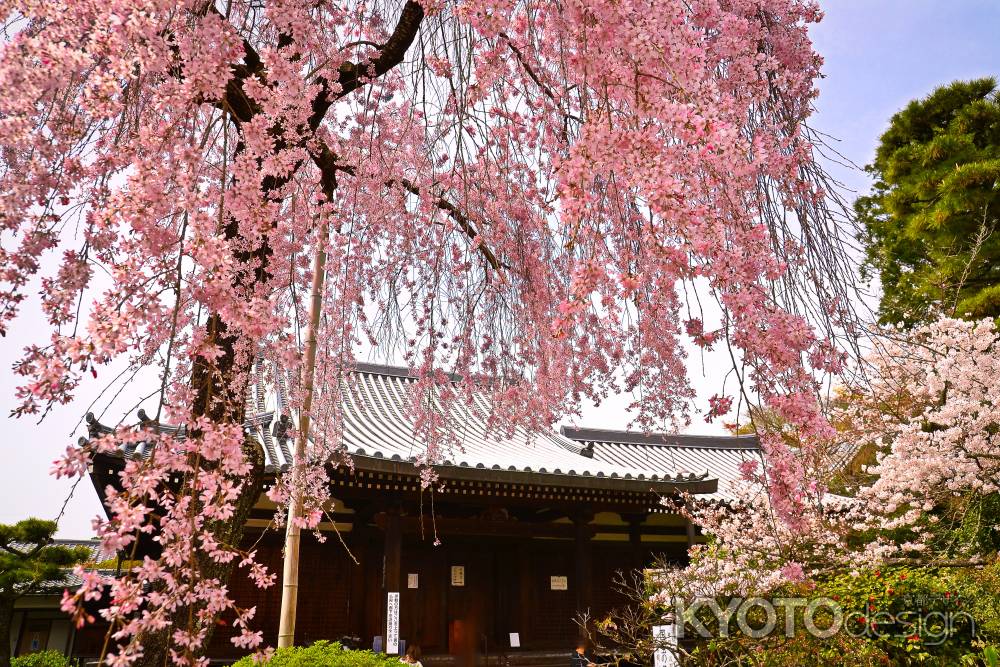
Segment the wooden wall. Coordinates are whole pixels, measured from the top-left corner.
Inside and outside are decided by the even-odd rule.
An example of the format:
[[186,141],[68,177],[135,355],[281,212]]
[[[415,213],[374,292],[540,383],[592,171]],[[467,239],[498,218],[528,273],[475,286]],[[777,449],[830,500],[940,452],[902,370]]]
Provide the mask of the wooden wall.
[[[434,546],[432,535],[403,534],[400,563],[400,638],[420,645],[426,655],[511,652],[508,633],[518,632],[523,651],[569,650],[579,631],[576,624],[579,544],[572,539],[443,535],[441,546]],[[306,644],[321,639],[337,640],[345,636],[357,636],[362,647],[371,648],[373,636],[385,634],[384,533],[373,525],[343,534],[350,554],[334,533],[322,545],[309,535],[303,535],[300,589],[296,644]],[[590,540],[586,546],[591,549],[590,602],[595,616],[623,602],[613,583],[616,572],[645,567],[659,553],[682,559],[687,543],[644,543]],[[263,590],[257,588],[238,570],[229,582],[239,606],[257,606],[257,627],[263,631],[265,645],[276,644],[281,590],[281,534],[248,535],[248,543],[255,543],[259,558],[279,576],[274,586]],[[235,632],[226,618],[216,631],[210,652],[211,657],[236,657],[242,654],[228,640]],[[452,565],[465,567],[465,587],[449,584]],[[551,590],[551,576],[566,576],[568,590]],[[418,574],[418,588],[407,588],[407,574]]]

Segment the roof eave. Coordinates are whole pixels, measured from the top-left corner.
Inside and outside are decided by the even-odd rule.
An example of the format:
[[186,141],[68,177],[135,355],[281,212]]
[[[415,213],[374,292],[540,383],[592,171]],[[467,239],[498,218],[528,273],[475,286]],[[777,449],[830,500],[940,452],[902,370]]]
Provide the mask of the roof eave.
[[[528,484],[567,488],[666,494],[684,493],[707,494],[715,493],[718,488],[718,479],[709,477],[707,473],[697,476],[692,475],[655,479],[646,478],[642,479],[603,475],[516,470],[460,465],[437,464],[431,466],[443,480],[483,481],[513,484]],[[416,476],[420,476],[420,466],[410,461],[351,454],[355,469],[373,472]],[[98,455],[97,459],[106,465],[110,463],[121,465],[125,457],[119,453]],[[266,472],[272,474],[285,471],[289,468],[284,465],[280,471],[274,466],[268,466]],[[98,487],[98,495],[104,496]],[[100,484],[95,480],[95,488]]]
[[[621,491],[645,493],[671,494],[676,493],[708,494],[715,493],[718,488],[718,480],[704,475],[690,478],[642,479],[606,476],[515,470],[469,466],[439,465],[431,466],[443,480],[484,481],[514,484],[528,484],[567,488]],[[373,457],[353,454],[355,468],[367,471],[411,476],[420,474],[420,468],[414,462]]]

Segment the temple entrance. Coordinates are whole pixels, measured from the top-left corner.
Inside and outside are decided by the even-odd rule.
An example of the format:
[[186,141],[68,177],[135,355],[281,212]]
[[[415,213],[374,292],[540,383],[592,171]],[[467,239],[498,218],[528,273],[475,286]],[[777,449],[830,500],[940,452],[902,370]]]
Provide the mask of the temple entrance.
[[459,659],[460,664],[473,664],[476,656],[489,654],[496,649],[497,638],[495,631],[496,621],[503,615],[497,604],[497,553],[473,542],[454,545],[448,552],[448,579],[444,583],[447,588],[448,652]]
[[442,537],[442,545],[435,547],[425,541],[403,540],[401,559],[401,638],[409,644],[418,644],[425,655],[451,655],[461,664],[472,664],[473,658],[496,657],[510,652],[510,633],[516,633],[523,638],[530,630],[523,626],[527,621],[530,603],[522,600],[527,582],[522,582],[522,571],[526,571],[523,545],[495,539],[451,535]]
[[[420,644],[425,654],[451,655],[461,664],[475,664],[488,657],[491,661],[527,650],[569,650],[578,630],[574,620],[578,603],[575,565],[576,545],[570,540],[525,540],[495,538],[471,538],[452,535],[443,537],[441,546],[413,545],[403,562],[420,563],[421,590],[410,590],[403,602],[412,606],[403,612],[405,640]],[[511,646],[513,633],[516,646]]]

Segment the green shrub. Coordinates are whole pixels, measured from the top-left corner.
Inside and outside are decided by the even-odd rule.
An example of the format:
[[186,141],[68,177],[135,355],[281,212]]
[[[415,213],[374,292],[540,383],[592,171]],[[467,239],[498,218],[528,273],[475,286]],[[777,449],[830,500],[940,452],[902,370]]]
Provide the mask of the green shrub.
[[987,645],[977,654],[969,654],[963,657],[962,665],[977,667],[1000,667],[1000,648],[992,645]]
[[863,571],[855,576],[844,574],[820,584],[817,594],[833,597],[845,610],[845,629],[848,633],[867,638],[888,654],[893,665],[927,664],[954,665],[973,659],[984,645],[997,640],[1000,629],[996,599],[1000,593],[998,563],[994,563],[982,569],[947,569],[900,567]]
[[50,650],[32,653],[17,657],[12,659],[11,667],[74,667],[78,664],[75,660],[71,660],[58,651]]
[[686,665],[712,667],[720,665],[731,667],[814,667],[836,665],[840,667],[879,667],[890,664],[888,655],[872,642],[842,634],[826,639],[820,639],[803,632],[787,638],[780,632],[768,637],[755,639],[739,634],[727,639],[713,639],[696,647]]
[[[824,640],[805,631],[802,606],[794,612],[795,635],[787,637],[780,631],[782,610],[778,610],[778,630],[758,640],[733,630],[728,636],[720,632],[707,610],[697,616],[715,638],[692,641],[691,665],[739,667],[798,667],[836,665],[843,667],[911,666],[944,667],[1000,667],[1000,604],[1000,560],[995,560],[980,568],[891,567],[839,574],[816,582],[816,587],[790,586],[772,596],[810,599],[831,598],[842,610],[839,633]],[[835,618],[829,609],[821,606],[813,618],[817,628],[831,628]],[[745,618],[752,628],[762,627],[767,621],[761,609],[755,609]],[[719,606],[725,607],[728,600],[722,599]]]
[[[345,649],[339,644],[326,641],[319,641],[308,647],[294,647],[278,649],[270,660],[265,663],[267,667],[398,667],[402,664],[398,659],[366,650],[362,651]],[[253,667],[257,664],[253,656],[247,656],[235,663],[232,667]]]

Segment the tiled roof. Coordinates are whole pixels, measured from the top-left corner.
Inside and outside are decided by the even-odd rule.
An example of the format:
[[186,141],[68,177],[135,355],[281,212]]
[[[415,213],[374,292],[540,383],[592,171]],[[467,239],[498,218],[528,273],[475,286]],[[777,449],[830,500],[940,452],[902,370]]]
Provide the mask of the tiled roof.
[[[450,451],[443,452],[435,468],[445,476],[453,476],[463,471],[487,470],[515,477],[526,474],[543,475],[546,483],[565,486],[579,485],[584,481],[614,480],[615,484],[648,490],[653,486],[694,484],[700,481],[714,481],[710,470],[690,470],[681,475],[670,469],[654,469],[613,463],[582,455],[576,443],[556,432],[530,433],[518,428],[509,434],[488,427],[484,416],[490,412],[483,398],[478,397],[472,406],[454,403],[449,407],[451,420],[455,425],[452,435],[456,442]],[[426,450],[426,444],[415,437],[414,423],[410,414],[411,388],[416,379],[404,368],[359,363],[344,395],[343,410],[343,445],[359,467],[377,466],[377,462],[414,463]],[[268,465],[275,469],[285,469],[292,461],[288,443],[268,432],[269,419],[254,419],[254,429],[264,445]],[[289,414],[284,382],[279,382],[278,391],[270,397],[254,392],[254,406],[265,415]]]
[[[90,553],[84,564],[92,566],[115,559],[118,555],[106,552],[102,549],[98,540],[57,539],[52,541],[52,546],[77,547],[86,547]],[[51,595],[55,593],[60,593],[64,589],[73,589],[79,587],[82,583],[82,579],[73,572],[72,568],[67,568],[61,578],[46,581],[39,587],[33,590],[29,595]],[[113,570],[99,567],[98,571],[107,574],[112,574]]]
[[718,478],[718,490],[709,497],[722,499],[731,497],[730,491],[732,483],[743,478],[738,466],[746,461],[762,462],[760,448],[755,436],[712,436],[632,432],[628,431],[562,427],[562,435],[575,441],[583,448],[591,450],[595,459],[618,465],[636,466],[654,470],[673,470],[681,473],[691,470],[709,470],[712,476]]
[[[485,400],[477,397],[472,406],[452,403],[449,408],[456,445],[441,455],[434,467],[443,478],[470,479],[486,476],[503,481],[518,482],[531,475],[531,481],[555,486],[605,488],[665,492],[681,489],[697,493],[715,492],[718,473],[707,466],[696,468],[692,459],[681,466],[665,465],[663,461],[619,460],[604,456],[592,456],[571,438],[552,431],[532,434],[518,427],[510,433],[488,427],[485,416],[490,412]],[[357,363],[353,376],[343,393],[343,444],[358,468],[385,471],[408,471],[426,451],[426,444],[415,436],[414,422],[410,414],[411,388],[416,380],[405,368]],[[279,377],[275,393],[264,390],[263,367],[258,365],[258,379],[249,390],[250,415],[245,427],[256,436],[264,449],[267,468],[272,471],[286,470],[292,461],[292,444],[284,435],[290,410],[287,395],[287,380]],[[160,427],[183,438],[184,427]],[[148,454],[141,445],[124,455]],[[105,428],[88,418],[93,434]]]

